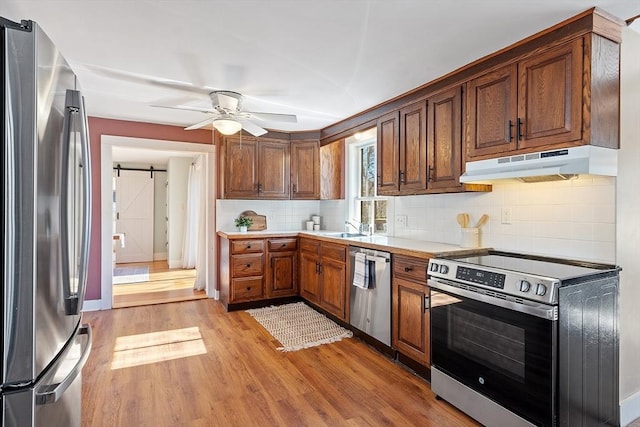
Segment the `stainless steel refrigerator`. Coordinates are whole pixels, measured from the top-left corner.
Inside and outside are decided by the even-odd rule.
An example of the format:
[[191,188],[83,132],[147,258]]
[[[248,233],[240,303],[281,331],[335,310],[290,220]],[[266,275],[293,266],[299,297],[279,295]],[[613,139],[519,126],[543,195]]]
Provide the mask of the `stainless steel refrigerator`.
[[14,22],[0,17],[0,84],[0,97],[2,108],[0,160],[0,201],[3,205],[0,215],[0,235],[2,287],[0,320],[3,333],[0,350],[2,426],[80,426],[81,398],[81,371],[91,349],[91,328],[82,324],[81,310],[86,286],[90,226],[90,161],[86,117],[76,78],[69,65],[37,24],[31,21]]

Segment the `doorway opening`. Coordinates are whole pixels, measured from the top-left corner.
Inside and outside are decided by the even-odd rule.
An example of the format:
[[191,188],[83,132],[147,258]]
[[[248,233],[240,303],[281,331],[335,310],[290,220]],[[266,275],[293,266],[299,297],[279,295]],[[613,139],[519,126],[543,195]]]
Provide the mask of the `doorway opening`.
[[[102,308],[105,309],[216,297],[213,262],[215,258],[213,240],[206,237],[200,242],[185,238],[194,227],[191,212],[197,211],[201,227],[196,235],[209,236],[215,220],[214,212],[215,200],[214,146],[198,144],[124,137],[102,136],[102,229],[103,247],[102,274]],[[193,209],[187,200],[187,195],[192,189],[191,172],[197,163],[202,186],[197,189],[201,203]],[[200,255],[196,256],[191,252],[196,246]],[[183,259],[183,254],[187,254],[189,261]],[[108,242],[110,248],[105,251]]]

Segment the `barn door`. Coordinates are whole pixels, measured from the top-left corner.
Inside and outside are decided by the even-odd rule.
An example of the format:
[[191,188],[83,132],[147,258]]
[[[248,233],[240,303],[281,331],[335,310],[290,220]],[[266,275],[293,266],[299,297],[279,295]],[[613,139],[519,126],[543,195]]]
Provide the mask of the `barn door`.
[[143,262],[153,262],[153,230],[154,208],[154,181],[149,172],[121,170],[115,178],[116,184],[115,188],[116,228],[115,233],[123,234],[125,238],[125,245],[116,244],[116,263]]

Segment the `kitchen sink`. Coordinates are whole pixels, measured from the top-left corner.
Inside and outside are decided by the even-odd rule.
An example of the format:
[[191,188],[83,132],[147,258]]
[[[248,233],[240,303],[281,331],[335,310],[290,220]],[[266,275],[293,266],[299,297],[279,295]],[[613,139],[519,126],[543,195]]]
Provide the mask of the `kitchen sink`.
[[341,232],[337,232],[335,233],[325,233],[324,235],[331,237],[349,238],[360,237],[365,237],[368,235],[359,233]]

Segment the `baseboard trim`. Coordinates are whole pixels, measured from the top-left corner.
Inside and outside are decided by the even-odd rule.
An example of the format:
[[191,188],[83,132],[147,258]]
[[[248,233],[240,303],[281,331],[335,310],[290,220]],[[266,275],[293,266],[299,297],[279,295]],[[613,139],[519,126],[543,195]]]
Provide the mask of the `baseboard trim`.
[[83,304],[83,312],[98,311],[102,310],[102,300],[85,300]]
[[154,253],[153,255],[153,259],[154,261],[167,260],[168,258],[167,253],[165,252],[161,253]]
[[624,427],[631,423],[640,417],[640,392],[636,392],[636,393],[628,397],[620,402],[620,425]]

